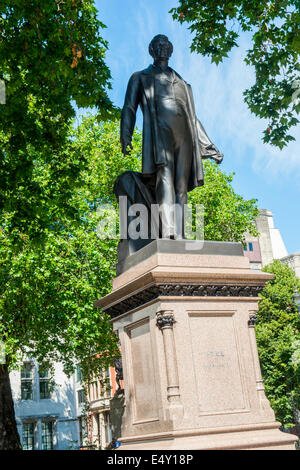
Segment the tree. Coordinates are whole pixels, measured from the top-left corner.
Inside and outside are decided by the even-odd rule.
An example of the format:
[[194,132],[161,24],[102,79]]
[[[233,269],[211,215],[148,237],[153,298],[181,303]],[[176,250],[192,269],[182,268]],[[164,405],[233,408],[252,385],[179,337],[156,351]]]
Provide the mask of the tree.
[[264,133],[264,142],[277,146],[281,149],[295,138],[289,134],[290,129],[300,121],[295,117],[300,109],[300,102],[297,98],[300,90],[299,71],[299,53],[300,49],[299,32],[299,0],[262,1],[258,0],[236,0],[232,1],[216,0],[206,0],[200,2],[196,0],[179,0],[179,6],[171,10],[172,16],[181,23],[186,22],[190,24],[189,28],[194,35],[191,47],[192,51],[211,57],[212,62],[218,64],[226,58],[233,47],[238,46],[239,31],[252,32],[252,47],[247,53],[245,62],[254,67],[256,76],[256,83],[244,93],[245,100],[252,112],[259,117],[268,120],[269,124]]
[[204,186],[193,190],[189,195],[189,201],[191,205],[202,204],[204,211],[204,240],[245,242],[245,232],[247,232],[256,237],[257,233],[255,226],[255,217],[259,214],[255,199],[246,200],[240,195],[235,192],[231,184],[235,173],[227,175],[218,164],[205,160],[204,163]]
[[[48,258],[49,269],[56,270],[51,262],[50,249],[54,257],[68,247],[67,240],[72,231],[68,224],[78,222],[79,230],[81,225],[79,208],[73,204],[73,190],[81,186],[81,173],[88,161],[73,149],[69,130],[71,122],[75,115],[75,107],[97,107],[100,118],[106,118],[116,112],[106,93],[110,85],[110,72],[104,61],[107,44],[99,34],[104,25],[96,18],[97,12],[93,1],[71,0],[28,0],[3,0],[0,6],[0,86],[1,90],[0,115],[0,203],[1,273],[0,277],[1,327],[0,339],[5,341],[9,366],[22,341],[23,333],[25,344],[36,339],[35,328],[42,330],[41,313],[33,317],[41,303],[34,309],[34,296],[32,291],[32,308],[24,301],[24,306],[18,305],[19,295],[40,281],[36,271],[28,271],[30,264],[34,270]],[[7,364],[0,367],[0,448],[19,448],[18,436],[13,418]],[[11,299],[6,291],[10,288],[15,289],[16,298],[13,302],[17,309],[10,321],[5,312]],[[9,339],[9,331],[18,334]],[[55,337],[55,323],[51,326]],[[4,408],[4,402],[11,404]]]
[[[108,293],[111,288],[111,279],[115,273],[117,239],[100,238],[96,228],[102,216],[98,209],[101,204],[112,201],[113,196],[112,189],[114,180],[118,174],[126,169],[135,169],[139,162],[141,139],[134,136],[133,142],[134,148],[130,156],[123,157],[119,143],[119,123],[103,123],[99,125],[93,117],[85,120],[79,128],[70,130],[71,152],[84,154],[87,164],[80,176],[84,184],[73,190],[70,203],[79,209],[80,223],[65,219],[59,230],[46,230],[42,245],[33,244],[28,235],[23,241],[22,247],[16,250],[13,242],[4,229],[0,230],[0,336],[5,344],[7,363],[1,370],[0,379],[0,449],[10,449],[19,447],[13,412],[13,407],[7,408],[7,403],[11,403],[11,394],[7,378],[7,369],[15,368],[22,356],[33,357],[38,361],[50,366],[53,361],[63,362],[65,373],[72,374],[75,362],[79,363],[85,378],[108,367],[119,354],[116,337],[113,332],[109,317],[93,307],[94,301]],[[61,207],[56,207],[58,215]],[[5,432],[12,429],[16,432]]]
[[2,0],[0,7],[0,80],[6,89],[6,104],[0,104],[0,225],[18,243],[25,234],[40,241],[45,230],[56,228],[62,216],[78,219],[78,210],[70,202],[73,187],[81,185],[80,172],[86,165],[86,159],[81,155],[69,151],[69,126],[75,115],[76,107],[97,107],[100,118],[106,118],[116,112],[106,92],[110,87],[110,72],[104,61],[107,44],[99,34],[104,26],[97,18],[97,11],[92,0],[43,0]]
[[298,415],[300,407],[300,335],[299,331],[300,323],[298,310],[293,298],[295,291],[300,289],[300,280],[291,268],[277,260],[269,265],[264,267],[263,271],[271,273],[275,275],[274,279],[268,282],[260,296],[256,334],[259,354],[266,393],[277,418],[285,427],[290,427],[295,425],[299,419]]

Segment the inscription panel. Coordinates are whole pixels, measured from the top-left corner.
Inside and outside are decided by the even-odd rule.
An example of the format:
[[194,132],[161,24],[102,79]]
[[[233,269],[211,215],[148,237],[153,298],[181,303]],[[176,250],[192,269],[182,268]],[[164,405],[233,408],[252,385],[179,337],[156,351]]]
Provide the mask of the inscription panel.
[[149,321],[145,321],[145,322],[138,324],[128,332],[129,336],[131,351],[132,373],[133,377],[135,406],[135,421],[147,421],[157,419],[158,414],[157,399],[157,393],[155,383],[152,347],[150,333]]
[[190,330],[192,346],[195,377],[198,394],[199,404],[201,414],[204,413],[223,412],[227,413],[245,409],[245,404],[235,331],[234,319],[233,312],[222,312],[222,314],[210,312],[190,312]]

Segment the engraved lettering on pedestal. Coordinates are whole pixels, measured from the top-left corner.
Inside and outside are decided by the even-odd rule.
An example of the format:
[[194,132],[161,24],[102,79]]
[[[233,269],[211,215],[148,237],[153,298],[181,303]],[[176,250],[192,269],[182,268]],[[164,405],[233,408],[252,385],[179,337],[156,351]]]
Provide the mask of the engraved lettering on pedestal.
[[238,337],[235,320],[235,311],[190,311],[189,315],[190,333],[192,353],[192,362],[190,366],[194,368],[195,382],[195,386],[198,395],[199,411],[201,415],[206,415],[220,413],[224,414],[231,413],[244,412],[247,408],[245,387],[242,373]]
[[206,361],[204,365],[206,367],[214,367],[218,368],[225,367],[229,367],[229,361],[228,361],[226,356],[223,351],[207,351],[205,355],[206,359]]
[[156,323],[159,328],[162,332],[163,338],[165,355],[167,374],[167,395],[169,403],[176,403],[180,402],[180,396],[178,375],[175,351],[174,339],[173,332],[174,316],[172,311],[159,311],[157,314],[157,319]]

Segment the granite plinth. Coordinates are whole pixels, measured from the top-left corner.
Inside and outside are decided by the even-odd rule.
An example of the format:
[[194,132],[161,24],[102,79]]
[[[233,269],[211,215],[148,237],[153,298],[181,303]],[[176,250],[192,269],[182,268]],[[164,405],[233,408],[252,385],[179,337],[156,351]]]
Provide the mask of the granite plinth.
[[242,243],[230,242],[200,241],[175,240],[165,239],[157,239],[149,243],[143,248],[132,254],[131,255],[127,247],[127,240],[121,241],[118,248],[118,253],[117,276],[140,263],[146,259],[158,253],[165,254],[184,254],[188,253],[192,254],[234,256],[239,256],[243,254]]
[[114,329],[118,332],[122,352],[125,398],[120,450],[151,449],[293,449],[297,437],[280,431],[269,402],[265,396],[257,351],[254,326],[256,317],[258,294],[272,275],[249,269],[249,259],[244,257],[239,244],[230,244],[222,243],[216,252],[213,245],[206,245],[206,251],[184,250],[182,242],[172,241],[178,249],[168,252],[170,245],[158,242],[154,248],[149,245],[147,253],[135,253],[140,259],[113,281],[113,291],[95,304],[111,314]]

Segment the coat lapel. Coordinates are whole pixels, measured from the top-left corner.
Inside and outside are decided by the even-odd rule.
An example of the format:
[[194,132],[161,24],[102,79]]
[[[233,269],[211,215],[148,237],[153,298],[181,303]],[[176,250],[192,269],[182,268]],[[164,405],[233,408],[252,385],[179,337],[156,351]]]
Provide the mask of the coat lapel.
[[156,165],[165,165],[167,161],[166,160],[166,154],[164,146],[162,141],[160,135],[158,127],[156,111],[154,95],[154,77],[153,66],[151,65],[141,73],[141,79],[143,87],[143,91],[146,98],[147,105],[149,109],[151,118],[151,127],[153,139],[154,147],[154,161]]
[[141,73],[141,78],[145,95],[149,106],[150,108],[154,107],[154,85],[153,68],[151,64],[150,66]]

